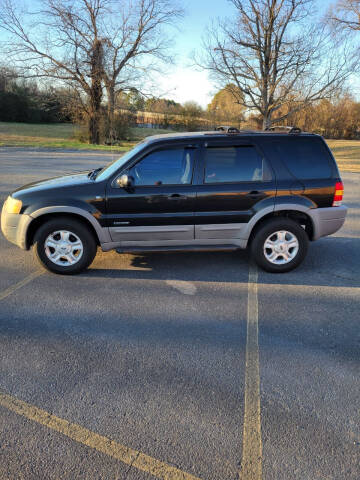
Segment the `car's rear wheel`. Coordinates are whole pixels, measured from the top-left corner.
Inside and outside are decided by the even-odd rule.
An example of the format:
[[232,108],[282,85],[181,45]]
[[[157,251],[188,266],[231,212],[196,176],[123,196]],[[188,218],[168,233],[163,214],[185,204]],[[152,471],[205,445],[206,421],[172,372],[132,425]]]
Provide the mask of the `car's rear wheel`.
[[92,233],[85,225],[70,218],[61,218],[51,220],[42,225],[36,233],[34,241],[34,249],[35,255],[40,263],[49,271],[59,274],[76,274],[86,269],[92,262],[96,254],[97,247],[96,242]]
[[256,232],[251,244],[251,252],[254,259],[259,266],[265,270],[270,272],[277,273],[287,272],[297,267],[303,260],[307,254],[309,240],[306,232],[299,224],[292,220],[287,218],[280,218],[276,219],[270,219],[262,224]]

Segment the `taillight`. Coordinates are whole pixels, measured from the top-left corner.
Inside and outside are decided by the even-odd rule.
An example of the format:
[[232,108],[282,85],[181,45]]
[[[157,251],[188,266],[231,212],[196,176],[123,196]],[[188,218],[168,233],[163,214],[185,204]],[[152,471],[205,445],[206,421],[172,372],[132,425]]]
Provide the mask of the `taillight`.
[[341,182],[336,182],[335,189],[334,197],[332,207],[341,206],[343,197],[344,189],[343,183]]

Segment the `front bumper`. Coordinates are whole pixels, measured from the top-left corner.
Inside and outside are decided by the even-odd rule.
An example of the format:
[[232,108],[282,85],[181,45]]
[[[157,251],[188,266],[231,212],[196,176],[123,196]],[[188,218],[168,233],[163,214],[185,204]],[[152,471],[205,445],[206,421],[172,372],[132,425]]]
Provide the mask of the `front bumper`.
[[311,216],[313,221],[314,231],[313,240],[316,240],[324,236],[330,235],[334,233],[340,229],[344,224],[348,208],[344,205],[339,207],[319,208],[311,210]]
[[29,225],[33,219],[30,215],[22,214],[12,214],[7,212],[2,209],[1,218],[1,229],[3,234],[7,240],[23,249],[27,249],[26,240],[26,236]]

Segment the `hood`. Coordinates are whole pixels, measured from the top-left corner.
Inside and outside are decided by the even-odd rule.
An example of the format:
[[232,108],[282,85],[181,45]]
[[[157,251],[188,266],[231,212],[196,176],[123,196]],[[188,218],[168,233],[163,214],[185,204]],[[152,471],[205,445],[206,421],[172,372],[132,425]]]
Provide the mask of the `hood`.
[[12,195],[15,199],[18,195],[16,194],[26,194],[54,188],[68,187],[86,184],[94,182],[88,176],[89,171],[84,172],[75,173],[43,180],[25,185],[15,190]]

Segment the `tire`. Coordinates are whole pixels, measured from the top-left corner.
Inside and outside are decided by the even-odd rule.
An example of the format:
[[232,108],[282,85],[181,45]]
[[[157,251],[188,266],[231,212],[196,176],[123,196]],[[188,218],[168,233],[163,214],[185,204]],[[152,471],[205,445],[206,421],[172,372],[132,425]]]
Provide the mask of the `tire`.
[[58,218],[49,221],[42,225],[35,234],[34,243],[34,253],[36,258],[44,268],[54,273],[66,275],[77,274],[85,270],[91,264],[95,257],[97,249],[97,245],[93,233],[82,223],[70,218]]
[[[299,266],[305,258],[308,248],[309,241],[308,236],[304,229],[299,224],[292,220],[284,217],[285,218],[270,219],[265,222],[256,230],[250,247],[252,256],[256,263],[264,270],[273,273],[284,273],[292,270]],[[269,247],[265,249],[265,244]]]

